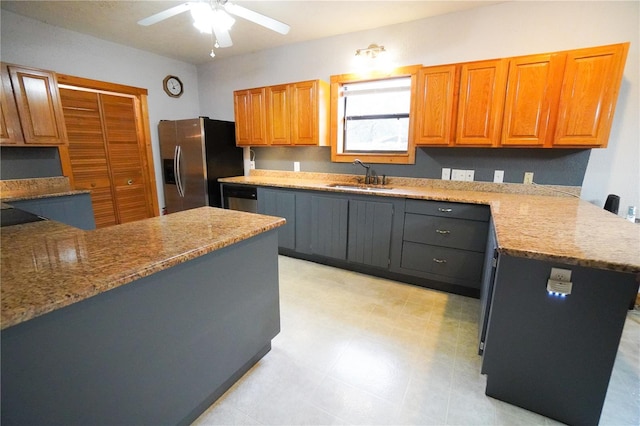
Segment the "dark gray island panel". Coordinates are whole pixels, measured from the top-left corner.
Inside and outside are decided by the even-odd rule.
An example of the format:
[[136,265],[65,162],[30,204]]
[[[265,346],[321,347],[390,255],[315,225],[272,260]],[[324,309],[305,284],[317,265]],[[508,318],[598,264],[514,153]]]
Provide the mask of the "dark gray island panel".
[[[496,398],[569,424],[590,425],[598,424],[630,300],[638,288],[636,274],[611,271],[510,256],[499,254],[484,347],[482,373],[487,375],[486,395]],[[545,288],[551,272],[551,266],[571,270],[572,292],[564,297],[549,294]]]
[[2,424],[189,424],[270,349],[271,339],[280,331],[277,251],[277,230],[271,230],[76,303],[2,330]]
[[11,201],[9,204],[15,207],[43,217],[82,229],[87,230],[95,229],[95,222],[91,198],[88,192],[83,194],[79,194],[60,196],[36,198],[32,199]]

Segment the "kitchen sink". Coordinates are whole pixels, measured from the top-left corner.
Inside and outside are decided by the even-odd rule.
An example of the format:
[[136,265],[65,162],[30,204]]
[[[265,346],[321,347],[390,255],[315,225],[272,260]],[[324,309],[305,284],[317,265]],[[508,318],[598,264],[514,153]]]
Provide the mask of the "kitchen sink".
[[383,192],[388,191],[394,189],[392,187],[382,186],[375,186],[360,184],[348,184],[335,183],[331,184],[328,184],[327,187],[346,190],[350,190],[366,192]]

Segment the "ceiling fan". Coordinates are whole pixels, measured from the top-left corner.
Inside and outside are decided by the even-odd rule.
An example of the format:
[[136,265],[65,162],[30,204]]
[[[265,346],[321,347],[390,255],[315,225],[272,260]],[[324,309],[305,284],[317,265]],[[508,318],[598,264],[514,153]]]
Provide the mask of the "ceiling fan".
[[[203,33],[214,34],[216,39],[216,47],[229,47],[233,45],[229,31],[235,20],[231,15],[243,18],[286,36],[290,29],[289,25],[246,8],[235,4],[227,0],[198,0],[184,3],[165,10],[138,21],[138,25],[149,26],[189,10],[194,20],[194,26]],[[215,56],[212,49],[211,57]]]

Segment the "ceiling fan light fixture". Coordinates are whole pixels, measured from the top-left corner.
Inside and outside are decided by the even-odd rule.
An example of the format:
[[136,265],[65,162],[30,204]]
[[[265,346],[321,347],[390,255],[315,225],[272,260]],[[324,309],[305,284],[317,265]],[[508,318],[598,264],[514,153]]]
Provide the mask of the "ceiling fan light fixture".
[[219,9],[214,9],[211,14],[211,21],[213,27],[219,28],[224,31],[229,31],[234,24],[236,20],[224,11]]

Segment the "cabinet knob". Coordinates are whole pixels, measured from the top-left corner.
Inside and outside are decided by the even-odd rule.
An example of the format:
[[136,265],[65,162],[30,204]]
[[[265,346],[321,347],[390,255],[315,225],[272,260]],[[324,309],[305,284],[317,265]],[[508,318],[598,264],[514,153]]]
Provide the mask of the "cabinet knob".
[[89,185],[93,188],[97,187],[96,186],[96,183],[93,182]]
[[441,264],[447,263],[447,261],[448,260],[444,259],[433,258],[432,261]]
[[128,185],[132,185],[133,184],[133,180],[131,179],[130,178],[127,182]]
[[451,231],[447,230],[444,230],[436,229],[435,232],[443,235],[448,234],[450,234]]

